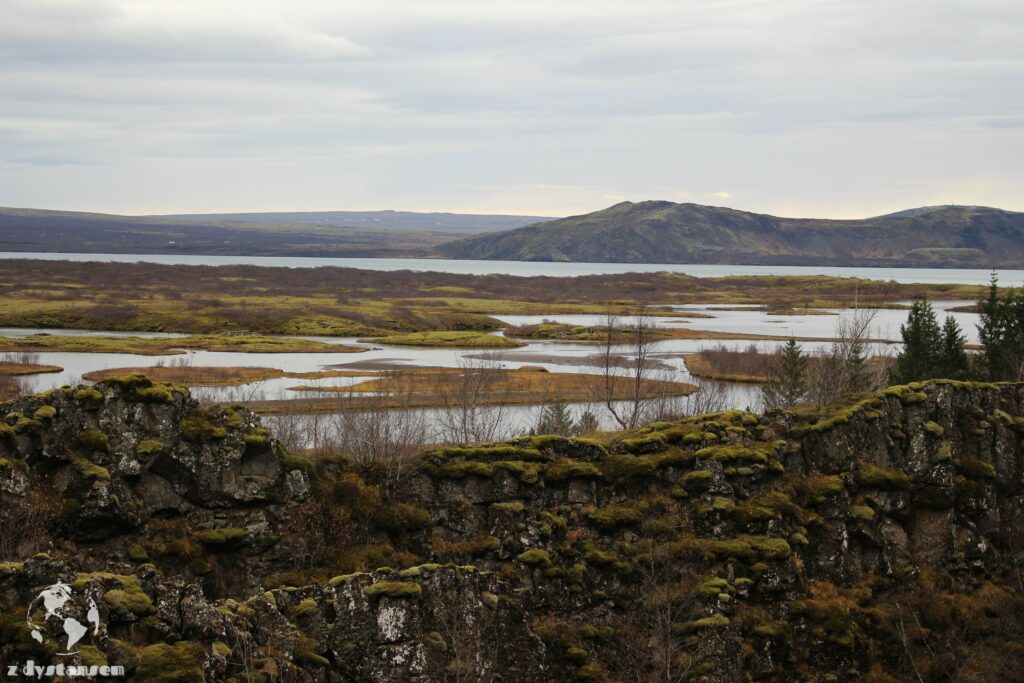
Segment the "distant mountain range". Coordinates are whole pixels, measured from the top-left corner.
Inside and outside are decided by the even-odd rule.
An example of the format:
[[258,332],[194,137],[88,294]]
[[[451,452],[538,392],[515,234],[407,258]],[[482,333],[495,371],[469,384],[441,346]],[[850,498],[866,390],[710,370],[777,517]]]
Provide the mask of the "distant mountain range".
[[352,257],[421,257],[441,243],[464,236],[514,228],[544,220],[545,217],[384,211],[366,212],[333,211],[325,212],[208,214],[152,216],[126,216],[96,213],[0,208],[0,251],[171,254],[175,253],[229,255]]
[[639,263],[692,263],[923,267],[1024,268],[1024,213],[974,206],[921,207],[867,219],[843,220],[783,218],[719,207],[646,200],[638,203],[625,202],[589,214],[558,219],[530,216],[483,215],[386,211],[199,214],[132,216],[76,212],[0,208],[0,251],[289,256],[376,258],[385,257],[429,257],[493,260]]
[[662,201],[623,202],[601,211],[541,223],[504,232],[476,236],[442,244],[437,251],[448,258],[496,260],[642,263],[697,263],[1006,268],[1024,268],[1024,214],[985,207],[948,206],[924,207],[867,219],[841,220],[783,218],[718,207]]

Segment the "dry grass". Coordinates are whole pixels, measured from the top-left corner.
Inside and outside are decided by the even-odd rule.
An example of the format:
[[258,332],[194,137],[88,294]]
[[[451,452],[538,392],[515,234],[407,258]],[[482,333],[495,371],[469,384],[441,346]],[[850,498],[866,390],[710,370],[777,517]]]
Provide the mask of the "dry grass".
[[121,353],[153,356],[181,354],[183,349],[194,349],[219,352],[266,353],[355,353],[366,352],[366,348],[339,344],[332,344],[304,339],[271,337],[258,335],[196,335],[184,337],[164,337],[156,338],[124,337],[40,335],[22,338],[12,338],[0,337],[0,352],[36,353],[41,352]]
[[36,374],[52,373],[63,372],[63,367],[43,364],[25,363],[0,362],[0,376],[20,376]]
[[[338,401],[330,394],[345,395],[347,405],[358,408],[361,395],[375,394],[374,401],[379,404],[381,394],[387,403],[388,394],[394,395],[394,405],[383,406],[391,408],[426,408],[444,406],[444,396],[459,392],[463,379],[463,371],[455,368],[422,368],[398,371],[350,386],[319,386],[301,385],[290,388],[295,391],[308,392],[314,396],[284,401],[257,401],[249,404],[258,412],[271,413],[292,410],[312,412],[335,409]],[[594,376],[576,373],[551,373],[539,368],[526,367],[515,370],[493,370],[493,376],[481,398],[481,405],[516,405],[545,403],[555,400],[578,402],[594,400]],[[685,396],[697,391],[695,385],[661,380],[645,380],[643,390],[651,395],[667,396]],[[614,378],[615,400],[628,398],[633,390],[631,379],[627,377]]]
[[155,381],[166,382],[190,386],[230,386],[285,377],[299,379],[319,379],[337,377],[357,377],[370,376],[374,373],[337,370],[300,373],[289,373],[279,369],[259,367],[212,367],[190,366],[153,366],[151,367],[133,367],[96,370],[82,375],[85,380],[96,382],[113,377],[138,374],[146,376]]
[[746,383],[763,383],[767,381],[767,370],[774,355],[753,350],[737,351],[725,349],[710,349],[684,356],[684,361],[688,370],[691,375],[705,379]]

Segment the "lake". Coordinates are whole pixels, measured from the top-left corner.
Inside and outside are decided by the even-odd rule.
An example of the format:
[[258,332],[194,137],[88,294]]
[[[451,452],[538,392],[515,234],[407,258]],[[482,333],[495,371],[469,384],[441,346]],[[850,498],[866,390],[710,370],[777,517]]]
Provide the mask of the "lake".
[[[474,275],[497,274],[523,276],[575,276],[616,274],[634,272],[666,272],[681,273],[699,277],[718,277],[734,275],[822,275],[863,278],[906,283],[944,283],[987,284],[991,271],[980,269],[896,268],[802,266],[772,266],[701,264],[570,263],[466,260],[275,257],[192,255],[86,254],[74,253],[0,252],[0,258],[7,259],[25,258],[30,259],[137,263],[142,262],[176,265],[248,265],[301,268],[311,268],[328,266],[388,271],[397,270],[430,271]],[[1024,270],[1000,270],[1000,281],[1007,286],[1024,284]]]

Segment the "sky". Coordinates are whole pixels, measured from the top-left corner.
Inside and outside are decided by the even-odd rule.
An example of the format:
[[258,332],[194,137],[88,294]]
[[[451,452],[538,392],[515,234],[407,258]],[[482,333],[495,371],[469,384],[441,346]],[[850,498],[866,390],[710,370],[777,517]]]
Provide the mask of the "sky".
[[690,201],[787,216],[862,217],[928,204],[977,204],[1024,210],[1024,1],[1001,0],[0,0],[0,205],[123,213],[388,209],[558,216],[589,212],[625,200]]

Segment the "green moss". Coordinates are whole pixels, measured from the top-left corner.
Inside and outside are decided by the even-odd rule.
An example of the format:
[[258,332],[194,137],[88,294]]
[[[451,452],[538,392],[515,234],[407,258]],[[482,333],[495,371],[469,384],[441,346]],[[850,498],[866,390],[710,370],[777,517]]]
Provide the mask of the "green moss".
[[549,554],[546,550],[537,548],[523,551],[516,558],[521,562],[528,565],[551,565],[551,558]]
[[649,434],[623,439],[618,442],[618,446],[627,452],[636,454],[656,452],[663,449],[666,443],[666,438],[664,434],[655,432]]
[[249,533],[246,529],[236,528],[221,528],[201,531],[197,536],[198,539],[202,544],[215,550],[224,550],[235,549],[241,546],[249,537]]
[[502,502],[494,503],[490,506],[492,510],[503,513],[518,514],[523,512],[525,508],[524,504],[519,501],[511,501],[509,502]]
[[74,454],[69,457],[72,464],[78,473],[87,480],[92,480],[109,481],[111,477],[109,470],[99,465],[80,455]]
[[881,468],[869,463],[860,463],[856,472],[856,480],[859,486],[870,489],[899,490],[909,488],[912,482],[909,476],[901,470]]
[[754,497],[744,502],[736,507],[735,516],[740,523],[747,523],[759,521],[766,521],[780,518],[786,514],[796,515],[799,509],[786,494],[776,491],[772,491]]
[[851,515],[856,519],[869,522],[875,518],[876,514],[873,508],[865,505],[855,505],[850,508]]
[[108,437],[102,431],[94,429],[88,429],[79,433],[77,441],[81,445],[86,448],[93,450],[106,452],[108,449]]
[[82,387],[75,391],[73,395],[76,400],[86,402],[99,402],[104,400],[104,395],[96,389],[89,387]]
[[744,535],[731,539],[707,539],[692,537],[684,537],[674,544],[675,551],[681,554],[699,553],[714,559],[733,559],[749,562],[779,560],[787,558],[791,555],[791,547],[785,539],[763,536]]
[[600,550],[595,548],[585,553],[584,558],[589,564],[596,566],[609,566],[621,561],[619,556],[614,553]]
[[161,643],[140,649],[137,653],[136,677],[140,680],[149,683],[204,683],[205,678],[202,666],[202,653],[199,647],[187,641],[183,641],[170,645]]
[[34,412],[34,418],[37,420],[49,420],[55,418],[57,413],[55,407],[46,405],[39,408]]
[[926,421],[923,426],[926,431],[933,434],[938,435],[942,435],[944,432],[944,428],[936,422],[930,421]]
[[956,472],[970,479],[989,480],[995,479],[997,475],[995,468],[991,464],[975,458],[963,456],[954,460],[954,467]]
[[409,598],[421,596],[422,588],[419,584],[411,582],[391,581],[382,581],[372,584],[364,589],[365,594],[372,597]]
[[232,655],[232,648],[222,641],[213,641],[211,648],[213,652],[216,656],[226,659]]
[[205,416],[194,414],[183,419],[180,423],[179,427],[184,437],[190,441],[197,443],[224,438],[227,436],[227,431],[224,427],[213,425]]
[[719,594],[731,592],[733,589],[727,580],[719,577],[712,577],[699,584],[696,591],[703,596],[713,598],[718,596]]
[[23,570],[24,563],[18,562],[0,562],[0,576],[7,575]]
[[551,481],[556,481],[573,478],[599,478],[603,477],[603,473],[598,467],[591,463],[571,460],[564,460],[547,465],[544,470],[544,479]]
[[146,439],[139,442],[136,447],[135,451],[137,455],[144,457],[156,454],[162,452],[164,448],[164,444],[160,440]]
[[317,470],[315,462],[312,459],[292,454],[288,451],[284,451],[281,460],[282,469],[286,472],[294,470],[299,470],[305,473],[309,479],[314,480],[317,478]]
[[791,636],[791,627],[786,621],[769,621],[755,625],[753,629],[753,633],[758,636],[778,641],[787,641]]
[[144,615],[151,611],[153,605],[152,600],[149,596],[140,590],[110,589],[104,595],[104,599],[110,609],[115,613],[121,615],[127,615],[132,614],[138,616]]
[[681,632],[686,633],[708,629],[718,629],[727,627],[730,623],[729,617],[719,614],[706,617],[696,620],[683,623],[680,627]]
[[319,613],[319,608],[316,600],[309,598],[303,600],[295,606],[291,613],[291,618],[294,619],[302,619],[301,618],[315,613]]
[[468,476],[475,476],[485,478],[490,478],[493,474],[493,470],[492,466],[484,462],[472,461],[463,461],[459,462],[446,463],[438,467],[432,468],[431,472],[448,478],[459,479]]
[[93,645],[79,645],[78,649],[83,664],[90,667],[94,666],[98,667],[107,666],[109,663],[103,652]]
[[148,403],[172,403],[174,395],[171,386],[160,384],[136,389],[134,396],[140,401]]
[[727,446],[715,446],[707,447],[697,451],[696,456],[699,458],[710,458],[716,461],[723,462],[730,462],[743,461],[761,464],[767,464],[769,458],[771,453],[762,449],[757,449],[740,446],[729,445]]
[[588,518],[598,526],[606,530],[616,528],[622,526],[639,522],[641,518],[641,509],[634,503],[628,503],[619,505],[612,505],[596,510],[587,513]]
[[530,462],[519,460],[508,460],[506,461],[496,461],[490,464],[496,468],[501,469],[515,473],[522,483],[533,485],[537,483],[542,465],[536,462]]
[[685,474],[677,482],[687,490],[705,490],[710,487],[713,478],[713,474],[710,470],[703,469],[691,471]]
[[148,553],[142,545],[135,544],[128,551],[128,557],[133,561],[139,563],[146,562],[150,559]]

